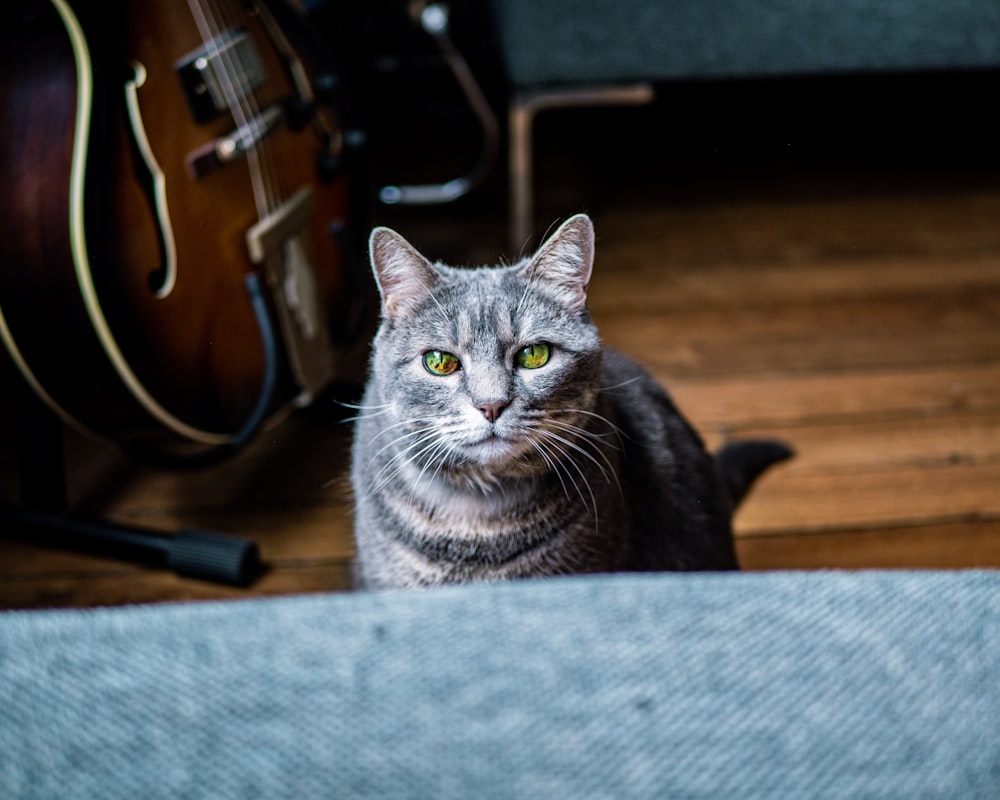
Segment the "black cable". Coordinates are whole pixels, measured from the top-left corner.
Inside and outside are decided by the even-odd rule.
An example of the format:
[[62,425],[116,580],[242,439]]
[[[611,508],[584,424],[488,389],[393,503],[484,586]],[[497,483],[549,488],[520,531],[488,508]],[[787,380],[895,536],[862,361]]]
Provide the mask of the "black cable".
[[192,454],[177,454],[136,442],[126,442],[121,445],[127,454],[154,466],[176,470],[194,470],[216,465],[236,455],[254,438],[261,428],[274,399],[278,378],[279,349],[274,328],[261,286],[260,277],[252,272],[246,278],[246,284],[261,336],[264,359],[264,375],[255,405],[239,430],[226,443]]

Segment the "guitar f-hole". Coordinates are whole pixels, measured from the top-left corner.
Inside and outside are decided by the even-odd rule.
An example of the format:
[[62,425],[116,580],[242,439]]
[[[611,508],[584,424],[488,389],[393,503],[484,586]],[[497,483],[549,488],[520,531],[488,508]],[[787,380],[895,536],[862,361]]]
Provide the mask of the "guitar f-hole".
[[149,276],[149,287],[158,299],[166,298],[173,291],[177,278],[177,256],[166,193],[166,181],[164,173],[154,155],[145,130],[138,97],[138,89],[144,85],[147,75],[146,69],[141,63],[132,62],[131,73],[125,81],[124,89],[131,142],[135,151],[137,177],[153,213],[161,254],[161,265],[151,270]]

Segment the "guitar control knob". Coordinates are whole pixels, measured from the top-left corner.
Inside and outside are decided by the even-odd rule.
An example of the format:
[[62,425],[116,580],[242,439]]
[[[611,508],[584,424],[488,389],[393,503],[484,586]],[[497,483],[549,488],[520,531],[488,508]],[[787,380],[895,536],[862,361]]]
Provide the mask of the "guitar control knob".
[[344,163],[341,157],[329,151],[325,151],[318,154],[316,160],[316,169],[320,181],[327,183],[332,182],[338,178],[344,170]]
[[314,105],[297,96],[292,96],[285,102],[285,113],[287,122],[290,129],[297,132],[305,128],[311,120],[315,110]]

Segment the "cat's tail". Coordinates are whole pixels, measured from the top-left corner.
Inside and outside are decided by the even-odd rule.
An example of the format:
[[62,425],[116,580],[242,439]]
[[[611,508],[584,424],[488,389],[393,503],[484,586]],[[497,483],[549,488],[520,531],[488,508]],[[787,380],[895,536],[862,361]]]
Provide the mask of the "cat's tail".
[[794,450],[783,442],[776,440],[748,440],[728,443],[722,446],[716,454],[716,461],[719,473],[734,509],[743,500],[758,477],[771,466],[794,456]]

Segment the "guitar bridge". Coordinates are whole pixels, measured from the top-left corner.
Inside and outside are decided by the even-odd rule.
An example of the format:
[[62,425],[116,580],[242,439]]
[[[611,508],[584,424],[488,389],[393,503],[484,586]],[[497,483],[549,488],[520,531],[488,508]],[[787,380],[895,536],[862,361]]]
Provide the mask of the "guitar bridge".
[[334,353],[327,320],[317,289],[309,226],[313,211],[312,190],[305,186],[290,199],[247,231],[246,240],[251,261],[263,267],[276,306],[279,324],[294,377],[303,394],[302,401],[307,402],[319,394],[333,377]]

